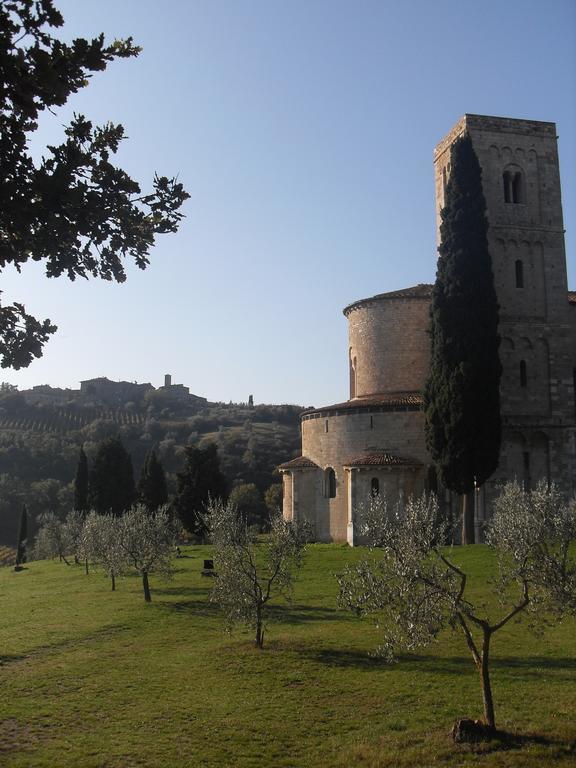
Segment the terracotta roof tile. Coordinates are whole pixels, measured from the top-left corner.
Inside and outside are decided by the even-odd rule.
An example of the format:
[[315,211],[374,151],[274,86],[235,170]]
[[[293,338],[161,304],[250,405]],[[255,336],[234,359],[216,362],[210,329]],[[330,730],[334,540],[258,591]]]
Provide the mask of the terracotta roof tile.
[[419,284],[406,288],[393,291],[358,300],[345,307],[343,311],[345,316],[352,310],[374,301],[402,298],[407,299],[423,299],[427,300],[431,299],[433,286],[432,284]]
[[352,410],[385,407],[401,407],[420,408],[424,402],[421,393],[417,392],[395,392],[393,393],[384,393],[368,397],[359,398],[340,403],[322,407],[303,412],[302,417],[305,417],[315,413],[323,413],[336,410]]
[[384,451],[378,451],[376,452],[368,453],[355,457],[344,462],[343,466],[351,467],[356,466],[417,466],[422,465],[420,461],[410,458],[397,456]]
[[287,469],[314,468],[318,468],[318,465],[308,458],[304,456],[300,456],[282,464],[277,467],[277,469]]
[[[417,299],[432,299],[433,284],[418,284],[407,288],[379,294],[356,301],[345,307],[343,311],[345,315],[351,310],[369,303],[375,301],[400,298]],[[570,304],[576,304],[576,291],[568,291],[568,300]]]

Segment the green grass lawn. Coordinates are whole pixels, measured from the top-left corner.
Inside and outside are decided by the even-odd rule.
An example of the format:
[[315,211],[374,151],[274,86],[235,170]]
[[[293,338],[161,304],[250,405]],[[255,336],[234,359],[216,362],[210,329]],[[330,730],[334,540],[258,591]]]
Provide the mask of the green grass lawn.
[[[431,766],[567,766],[576,764],[576,622],[567,622],[537,638],[521,623],[504,628],[493,639],[493,682],[498,726],[523,737],[503,750],[493,743],[477,747],[455,747],[448,733],[456,717],[482,717],[478,677],[461,636],[446,632],[433,647],[388,666],[368,654],[378,644],[378,631],[371,622],[359,620],[337,609],[334,573],[365,552],[337,546],[311,545],[298,578],[292,608],[281,602],[273,606],[264,651],[254,649],[250,632],[240,629],[226,636],[218,610],[208,602],[211,580],[201,576],[202,559],[210,554],[210,547],[186,547],[173,582],[151,579],[153,603],[145,605],[137,578],[122,578],[113,594],[104,575],[55,562],[34,562],[18,574],[10,568],[0,569],[0,659],[0,765],[15,768],[89,768],[253,766],[258,768],[324,766],[400,767]],[[484,589],[493,562],[484,546],[459,549],[458,558]]]

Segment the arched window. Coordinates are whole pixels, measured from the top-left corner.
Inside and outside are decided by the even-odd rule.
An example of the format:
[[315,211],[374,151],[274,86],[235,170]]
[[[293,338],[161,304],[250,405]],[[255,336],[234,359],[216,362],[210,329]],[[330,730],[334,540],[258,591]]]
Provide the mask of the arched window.
[[515,261],[515,270],[516,288],[524,288],[523,261],[519,259]]
[[522,173],[518,171],[514,175],[512,181],[512,203],[524,203],[524,187],[523,182]]
[[324,479],[324,494],[326,498],[334,498],[336,495],[336,478],[334,468],[329,467],[325,470]]
[[328,419],[325,419],[325,432],[328,433],[329,429],[329,424]]
[[523,387],[527,387],[527,368],[525,360],[521,360],[520,363],[520,386]]
[[504,202],[508,203],[512,202],[512,179],[511,175],[509,171],[505,171],[503,175]]
[[379,480],[376,476],[371,479],[371,496],[375,496],[379,495]]
[[525,191],[523,173],[519,170],[505,170],[502,177],[504,198],[505,203],[512,203],[519,204],[525,202]]

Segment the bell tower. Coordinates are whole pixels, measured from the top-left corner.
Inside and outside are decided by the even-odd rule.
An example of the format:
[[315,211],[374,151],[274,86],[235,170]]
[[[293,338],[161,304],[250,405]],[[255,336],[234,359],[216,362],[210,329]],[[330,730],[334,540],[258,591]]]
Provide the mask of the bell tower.
[[465,114],[437,147],[434,154],[436,199],[437,238],[446,185],[450,172],[450,146],[464,131],[470,135],[482,169],[482,183],[487,206],[488,234],[496,290],[500,308],[500,355],[503,367],[501,386],[501,408],[503,431],[500,465],[491,482],[515,478],[527,487],[533,487],[540,478],[556,482],[565,493],[572,493],[575,474],[574,438],[575,434],[574,374],[576,357],[573,323],[574,307],[569,305],[556,128],[555,123]]

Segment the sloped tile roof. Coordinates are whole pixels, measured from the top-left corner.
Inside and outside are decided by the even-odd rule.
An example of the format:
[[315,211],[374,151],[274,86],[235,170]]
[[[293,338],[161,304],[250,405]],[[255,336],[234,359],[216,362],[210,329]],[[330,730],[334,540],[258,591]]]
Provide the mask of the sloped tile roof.
[[419,284],[406,288],[393,291],[358,300],[345,307],[343,311],[345,316],[352,310],[372,302],[391,299],[420,299],[429,300],[432,296],[433,284]]
[[304,417],[318,413],[325,413],[331,411],[353,410],[385,407],[401,407],[420,408],[423,403],[422,393],[416,392],[395,392],[393,393],[384,393],[368,397],[359,398],[336,404],[326,406],[306,411],[301,415]]
[[318,468],[318,465],[308,458],[304,456],[300,456],[282,464],[277,467],[278,470],[287,469]]
[[[407,288],[379,294],[356,301],[345,307],[343,312],[346,316],[349,311],[375,301],[400,298],[411,299],[432,299],[433,284],[418,284]],[[576,291],[568,291],[568,300],[570,304],[576,304]]]
[[412,458],[402,457],[383,451],[377,451],[360,455],[350,459],[344,462],[343,466],[350,467],[359,466],[420,466],[421,462]]

